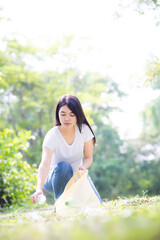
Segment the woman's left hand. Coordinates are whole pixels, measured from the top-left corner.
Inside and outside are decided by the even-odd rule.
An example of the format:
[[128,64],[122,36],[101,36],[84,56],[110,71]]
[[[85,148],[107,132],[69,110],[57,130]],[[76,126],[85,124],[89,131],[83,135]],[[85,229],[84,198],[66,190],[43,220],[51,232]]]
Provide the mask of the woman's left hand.
[[86,169],[83,165],[79,167],[79,170],[81,170],[85,171]]

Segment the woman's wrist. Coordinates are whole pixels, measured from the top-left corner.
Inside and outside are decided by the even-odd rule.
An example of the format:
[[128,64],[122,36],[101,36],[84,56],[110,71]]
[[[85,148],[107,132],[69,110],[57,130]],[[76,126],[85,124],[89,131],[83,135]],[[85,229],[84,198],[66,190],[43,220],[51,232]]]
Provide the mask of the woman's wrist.
[[35,192],[42,191],[43,188],[41,186],[37,186],[36,190],[37,191]]
[[85,158],[83,163],[83,167],[86,169],[90,167],[93,161],[93,158]]

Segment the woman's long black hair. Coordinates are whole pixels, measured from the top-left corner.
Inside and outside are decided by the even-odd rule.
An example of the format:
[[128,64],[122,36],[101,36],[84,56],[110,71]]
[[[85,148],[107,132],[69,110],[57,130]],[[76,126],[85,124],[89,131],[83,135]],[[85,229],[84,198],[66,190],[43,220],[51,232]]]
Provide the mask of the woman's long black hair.
[[94,133],[91,127],[86,118],[81,104],[79,100],[76,96],[70,95],[63,95],[58,102],[56,107],[55,118],[55,126],[57,126],[61,125],[59,118],[59,111],[62,106],[67,105],[67,107],[76,115],[77,121],[77,123],[80,133],[82,129],[82,124],[85,123],[90,129],[94,136],[93,141],[94,145],[96,142],[96,138]]

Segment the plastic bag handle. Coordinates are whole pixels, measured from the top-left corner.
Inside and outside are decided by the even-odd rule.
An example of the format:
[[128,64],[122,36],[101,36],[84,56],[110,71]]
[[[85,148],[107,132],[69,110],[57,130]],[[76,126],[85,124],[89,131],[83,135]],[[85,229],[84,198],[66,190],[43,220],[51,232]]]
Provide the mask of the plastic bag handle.
[[85,176],[88,175],[88,170],[83,171],[85,170],[78,170],[69,181],[66,186],[64,190],[65,191],[67,191],[72,185],[74,183],[80,178]]

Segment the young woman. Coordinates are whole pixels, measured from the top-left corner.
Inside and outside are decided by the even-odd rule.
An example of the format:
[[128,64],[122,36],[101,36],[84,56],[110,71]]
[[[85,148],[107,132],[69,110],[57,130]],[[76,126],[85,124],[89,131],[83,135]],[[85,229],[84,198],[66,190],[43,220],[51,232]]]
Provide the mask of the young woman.
[[[38,176],[36,192],[31,196],[32,203],[36,203],[38,195],[48,192],[54,195],[55,200],[57,200],[63,192],[66,185],[73,175],[77,170],[84,170],[90,167],[93,161],[93,145],[95,144],[96,140],[95,136],[86,118],[84,113],[80,102],[76,96],[68,95],[63,95],[59,101],[56,108],[55,119],[56,119],[55,126],[49,130],[44,139],[43,144],[42,159],[38,171]],[[100,201],[102,204],[100,196],[97,191],[94,185],[89,176],[88,175],[88,180]]]

